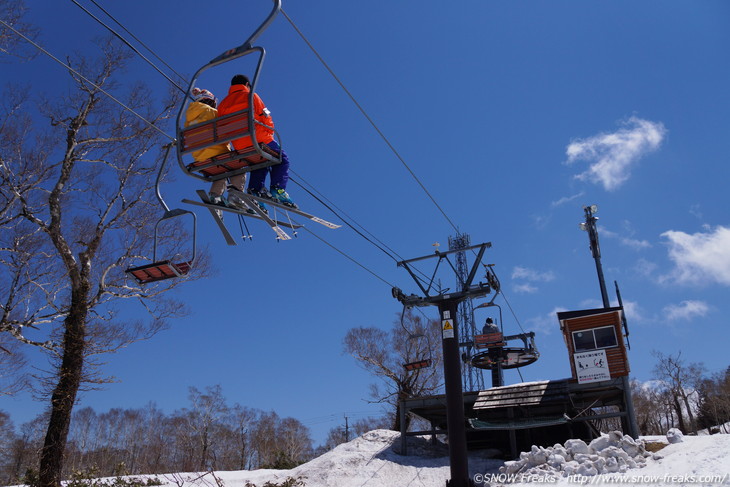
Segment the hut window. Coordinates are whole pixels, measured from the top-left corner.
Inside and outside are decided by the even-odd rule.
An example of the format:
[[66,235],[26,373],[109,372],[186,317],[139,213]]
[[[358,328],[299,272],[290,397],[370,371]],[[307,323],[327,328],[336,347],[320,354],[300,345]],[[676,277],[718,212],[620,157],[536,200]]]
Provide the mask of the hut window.
[[615,330],[613,326],[605,327],[572,332],[575,349],[576,352],[617,346],[617,340]]

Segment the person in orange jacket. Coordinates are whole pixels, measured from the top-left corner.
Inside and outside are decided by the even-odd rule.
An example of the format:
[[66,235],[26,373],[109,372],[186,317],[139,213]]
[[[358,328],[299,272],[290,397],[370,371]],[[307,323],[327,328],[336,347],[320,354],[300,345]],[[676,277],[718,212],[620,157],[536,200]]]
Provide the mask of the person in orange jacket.
[[[185,127],[210,120],[219,116],[216,107],[217,101],[215,97],[210,91],[196,87],[192,89],[191,94],[194,101],[187,107]],[[230,206],[237,209],[247,210],[248,208],[242,200],[233,196],[227,199],[223,194],[226,187],[226,179],[221,179],[213,182],[209,192],[209,201],[214,204],[224,206]],[[192,152],[193,158],[197,161],[204,161],[218,155],[229,152],[230,148],[228,144],[219,144]],[[244,190],[246,173],[230,177],[230,186],[240,191]]]
[[[255,170],[251,172],[247,191],[252,195],[272,200],[293,208],[298,208],[285,190],[289,179],[289,164],[288,156],[274,139],[274,123],[269,111],[264,104],[258,94],[254,93],[254,117],[257,122],[255,129],[256,140],[260,144],[264,144],[278,154],[281,153],[281,163],[265,168]],[[220,103],[218,109],[219,116],[241,111],[249,107],[250,80],[246,75],[238,74],[232,78],[228,94]],[[234,139],[233,145],[237,150],[244,149],[252,146],[251,136]],[[270,193],[265,186],[266,174],[270,174]]]

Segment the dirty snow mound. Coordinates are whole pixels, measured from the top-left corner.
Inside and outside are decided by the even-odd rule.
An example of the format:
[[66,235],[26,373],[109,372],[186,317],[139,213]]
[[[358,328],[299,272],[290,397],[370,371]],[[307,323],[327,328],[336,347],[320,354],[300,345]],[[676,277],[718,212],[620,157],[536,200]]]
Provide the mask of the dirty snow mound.
[[533,446],[530,452],[522,452],[519,460],[507,462],[500,469],[501,473],[534,476],[566,477],[574,475],[589,476],[616,472],[623,473],[631,469],[645,466],[646,458],[653,455],[645,450],[643,441],[638,441],[618,431],[614,431],[603,435],[586,444],[583,440],[575,439],[566,441],[564,445],[557,444],[552,447],[543,447]]

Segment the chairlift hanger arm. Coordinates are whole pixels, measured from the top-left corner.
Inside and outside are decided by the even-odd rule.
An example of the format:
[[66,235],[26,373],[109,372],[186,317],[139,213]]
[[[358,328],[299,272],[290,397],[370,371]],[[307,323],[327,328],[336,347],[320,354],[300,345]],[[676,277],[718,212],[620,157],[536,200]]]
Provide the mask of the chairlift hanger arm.
[[[423,297],[413,295],[407,296],[403,294],[401,290],[397,288],[393,288],[393,296],[407,306],[418,306],[433,305],[445,299],[461,299],[467,297],[474,297],[486,295],[490,292],[490,285],[481,283],[476,285],[472,285],[473,280],[484,253],[486,249],[491,247],[491,242],[481,244],[467,247],[463,249],[453,250],[446,252],[435,251],[434,254],[397,262],[398,267],[404,267],[409,273],[423,293]],[[473,249],[479,249],[476,260],[471,270],[467,280],[463,285],[462,289],[450,294],[443,292],[436,296],[429,295],[437,271],[442,259],[446,259],[453,268],[447,256],[454,253]],[[428,287],[424,287],[420,280],[414,273],[409,264],[434,257],[438,257],[438,261],[435,270]]]
[[[448,256],[457,252],[461,252],[474,249],[479,249],[477,256],[469,275],[463,285],[462,292],[466,292],[470,288],[479,265],[486,249],[491,247],[491,242],[471,246],[461,249],[444,252],[437,251],[433,254],[402,261],[398,262],[397,265],[406,269],[413,278],[425,296],[429,297],[429,292],[433,284],[434,278],[442,260],[445,258],[456,274],[456,270],[448,257]],[[424,288],[420,281],[414,273],[409,265],[411,263],[431,258],[438,257],[438,261],[435,269],[430,281],[428,288]]]
[[491,247],[491,243],[487,243],[479,245],[479,250],[474,263],[471,271],[464,285],[464,291],[466,291],[471,285],[475,276],[477,269],[480,264],[486,248]]
[[417,261],[423,260],[439,256],[439,257],[444,256],[455,253],[474,249],[483,247],[486,248],[491,248],[492,245],[490,241],[485,243],[479,244],[466,247],[462,249],[458,249],[452,250],[445,252],[441,252],[437,250],[432,254],[427,255],[406,260],[398,262],[397,265],[400,266]]
[[168,206],[165,202],[161,194],[160,185],[163,173],[168,159],[169,153],[173,145],[170,143],[165,146],[165,152],[163,160],[158,173],[155,186],[156,194],[157,198],[164,210],[166,214],[170,212],[170,210]]
[[421,279],[417,276],[415,274],[407,262],[403,261],[404,262],[398,262],[398,266],[404,267],[414,280],[421,291],[423,292],[424,296],[429,296],[429,291],[433,283],[434,276],[433,274],[429,283],[428,288],[424,288],[424,287],[421,283]]

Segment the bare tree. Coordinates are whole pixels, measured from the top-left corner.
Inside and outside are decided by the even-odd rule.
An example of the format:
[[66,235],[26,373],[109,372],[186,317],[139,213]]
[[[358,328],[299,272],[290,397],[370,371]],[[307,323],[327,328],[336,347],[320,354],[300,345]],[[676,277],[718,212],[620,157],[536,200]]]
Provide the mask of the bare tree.
[[279,450],[283,458],[290,462],[292,466],[300,464],[307,460],[311,455],[313,447],[309,429],[298,420],[294,418],[288,417],[281,420],[277,429],[277,438],[279,445]]
[[195,387],[189,387],[189,399],[192,405],[188,415],[189,426],[194,437],[198,459],[198,470],[209,470],[217,468],[215,452],[215,446],[218,430],[228,412],[228,408],[220,384],[212,387],[207,387],[204,394]]
[[15,31],[31,39],[37,38],[38,29],[23,20],[27,8],[23,0],[0,0],[0,19],[4,22],[0,24],[0,62],[4,61],[7,56],[23,59],[31,59],[36,53]]
[[711,377],[702,380],[699,389],[700,400],[698,418],[699,426],[703,428],[708,428],[712,432],[716,431],[726,433],[730,432],[730,428],[728,424],[730,420],[730,369],[713,374]]
[[[374,327],[367,328],[361,327],[349,330],[344,339],[344,351],[353,356],[363,368],[381,380],[381,383],[371,385],[370,396],[376,402],[384,402],[392,405],[395,412],[393,426],[393,430],[400,430],[400,400],[420,396],[432,393],[440,387],[442,379],[440,326],[436,320],[427,321],[408,310],[402,316],[395,320],[390,332]],[[431,358],[431,366],[410,371],[405,369],[404,364]],[[406,422],[410,423],[410,418],[406,418]]]
[[13,445],[16,439],[15,428],[8,414],[0,410],[0,482],[4,485],[12,485],[14,479],[12,477],[12,457]]
[[0,396],[7,395],[12,395],[25,388],[27,384],[28,377],[26,373],[27,362],[25,357],[20,349],[20,344],[11,337],[5,334],[0,334]]
[[[138,340],[149,338],[165,327],[166,320],[185,312],[183,305],[166,298],[163,293],[181,283],[177,280],[166,280],[144,289],[125,277],[123,270],[142,256],[151,255],[152,230],[162,211],[155,208],[154,186],[160,158],[153,155],[165,140],[160,129],[168,120],[176,101],[171,97],[156,108],[151,92],[139,83],[123,91],[117,81],[130,55],[110,40],[100,42],[100,59],[68,61],[73,88],[64,95],[42,100],[38,111],[50,123],[47,132],[36,128],[28,114],[27,100],[17,100],[0,122],[0,174],[0,226],[0,332],[49,354],[55,369],[46,376],[50,399],[50,418],[40,458],[39,478],[42,487],[59,487],[72,410],[83,383],[104,383],[96,355],[117,351]],[[184,252],[190,241],[185,228],[175,228],[161,244],[170,253]],[[132,319],[118,304],[129,297],[143,304],[148,319]],[[143,120],[118,105],[102,91],[112,92],[129,107],[133,107]]]
[[[680,429],[686,433],[691,432],[696,433],[697,429],[694,413],[697,407],[697,403],[692,403],[691,398],[697,394],[704,372],[704,365],[697,363],[685,364],[681,357],[681,352],[677,352],[676,356],[666,355],[655,350],[653,354],[657,360],[654,370],[654,377],[665,384],[671,395],[672,401],[679,423]],[[688,419],[688,424],[684,424],[684,412]]]
[[249,470],[255,468],[254,460],[255,452],[253,446],[252,431],[261,413],[259,410],[249,408],[236,404],[230,409],[227,421],[230,436],[229,440],[231,445],[229,449],[231,452],[230,468],[238,470]]
[[15,435],[8,457],[8,475],[13,480],[5,485],[11,485],[20,483],[24,474],[30,469],[37,465],[37,453],[42,446],[43,434],[44,429],[48,422],[48,415],[45,413],[38,416],[31,421],[21,425],[19,433]]

